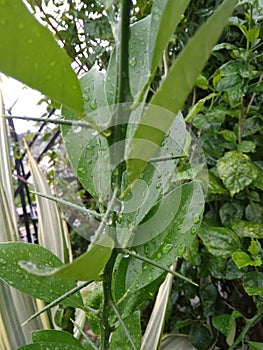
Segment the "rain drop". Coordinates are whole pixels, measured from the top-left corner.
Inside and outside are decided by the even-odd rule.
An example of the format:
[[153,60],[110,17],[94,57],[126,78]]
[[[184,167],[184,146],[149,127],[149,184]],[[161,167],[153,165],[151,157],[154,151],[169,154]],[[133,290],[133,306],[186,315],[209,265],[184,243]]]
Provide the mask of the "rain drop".
[[135,67],[137,63],[136,57],[132,57],[129,62],[129,64],[131,67]]
[[178,249],[178,256],[180,257],[185,253],[186,247],[183,243]]
[[159,182],[156,184],[156,189],[160,189],[162,184],[163,183]]
[[148,282],[152,282],[153,278],[154,277],[150,276],[148,278]]
[[164,254],[166,254],[170,252],[173,246],[172,244],[166,244],[163,248],[162,250]]
[[5,25],[5,23],[6,23],[4,19],[1,19],[0,22],[0,24]]
[[183,225],[181,225],[181,224],[177,226],[177,229],[180,230],[182,229]]
[[97,107],[97,103],[96,99],[93,99],[90,104],[91,109],[95,110]]
[[124,256],[122,257],[126,259],[130,257],[129,254],[125,254],[126,255],[122,255]]
[[78,170],[78,173],[82,174],[82,175],[86,173],[86,169],[84,167],[80,167]]
[[20,22],[18,25],[19,30],[20,29],[24,29],[24,23]]
[[194,218],[194,224],[196,224],[200,223],[200,216],[199,215],[195,215]]
[[197,231],[196,227],[192,227],[191,232],[193,234],[195,234]]
[[82,127],[80,126],[75,127],[77,128],[73,128],[73,133],[77,134],[81,132],[82,131]]

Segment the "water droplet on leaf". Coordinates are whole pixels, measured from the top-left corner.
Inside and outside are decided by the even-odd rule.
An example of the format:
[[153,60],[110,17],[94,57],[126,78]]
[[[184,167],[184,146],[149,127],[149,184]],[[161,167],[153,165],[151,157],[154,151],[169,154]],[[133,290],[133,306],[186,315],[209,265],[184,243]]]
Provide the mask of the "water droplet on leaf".
[[173,246],[172,244],[166,244],[162,249],[163,253],[165,253],[166,254],[170,252]]
[[90,104],[91,109],[95,110],[97,107],[97,103],[96,99],[93,99]]
[[137,63],[136,57],[132,57],[129,62],[129,64],[131,67],[135,67]]

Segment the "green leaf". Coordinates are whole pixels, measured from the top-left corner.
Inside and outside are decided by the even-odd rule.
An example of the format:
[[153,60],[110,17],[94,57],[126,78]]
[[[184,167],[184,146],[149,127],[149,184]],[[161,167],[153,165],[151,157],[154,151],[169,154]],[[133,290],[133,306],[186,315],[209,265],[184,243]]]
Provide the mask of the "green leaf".
[[246,237],[259,238],[259,239],[263,238],[263,229],[262,224],[244,221],[245,220],[239,220],[241,221],[233,222],[231,225],[232,229],[237,233],[240,238]]
[[[129,52],[129,77],[131,93],[135,99],[141,92],[145,86],[149,78],[150,66],[149,68],[148,55],[147,48],[149,44],[149,35],[151,16],[148,16],[133,24],[130,29]],[[107,96],[107,100],[109,105],[113,105],[115,103],[116,83],[116,78],[117,74],[116,69],[116,49],[114,49],[111,56],[107,71],[105,86],[105,92]]]
[[[103,199],[107,197],[109,191],[110,183],[109,154],[106,138],[102,136],[91,129],[72,125],[74,126],[63,126],[62,129],[63,138],[68,157],[72,167],[75,173],[79,178],[82,184],[93,197]],[[109,120],[111,115],[107,107],[107,103],[106,96],[104,92],[105,74],[99,71],[94,67],[80,79],[84,98],[84,111],[95,124],[106,124]],[[80,120],[79,116],[73,113],[66,108],[62,108],[62,115],[67,120]],[[93,180],[96,174],[96,181]],[[100,113],[96,112],[100,109]]]
[[182,17],[190,1],[188,0],[180,0],[175,2],[174,0],[155,0],[152,7],[151,21],[150,25],[149,40],[149,59],[151,70],[151,75],[153,76],[158,66],[164,51],[168,44],[170,39]]
[[245,211],[246,219],[252,222],[261,223],[263,222],[263,208],[261,204],[255,203],[251,201],[249,205],[246,207]]
[[263,344],[262,342],[258,343],[260,342],[255,342],[249,341],[247,342],[250,348],[250,350],[263,350]]
[[239,269],[240,269],[247,266],[253,266],[253,261],[249,255],[247,253],[243,252],[235,252],[232,254],[232,258],[235,263]]
[[[201,222],[204,200],[201,187],[198,182],[193,181],[176,188],[164,197],[160,207],[154,208],[151,215],[145,219],[135,232],[135,237],[134,246],[141,241],[146,243],[133,248],[137,254],[144,256],[164,266],[169,267],[174,263],[178,256],[183,256],[189,246],[190,247],[195,237]],[[115,275],[115,291],[117,299],[123,298],[121,305],[124,313],[131,312],[136,305],[149,297],[149,293],[151,293],[155,290],[162,280],[163,270],[130,256],[127,258],[122,258]],[[159,211],[154,216],[156,208]],[[170,211],[168,216],[167,207]]]
[[226,258],[232,256],[230,255],[240,249],[240,242],[239,238],[235,233],[235,232],[227,228],[223,227],[202,227],[198,233],[203,242],[203,243],[211,254],[218,257],[222,257]]
[[[140,312],[138,311],[132,314],[125,319],[124,322],[125,325],[130,334],[131,338],[132,338],[137,349],[140,349],[141,339],[141,331],[140,316]],[[116,330],[112,333],[111,341],[110,342],[110,350],[123,350],[121,349],[133,350],[129,341],[121,325],[119,325]]]
[[215,311],[216,304],[218,296],[218,293],[216,287],[211,283],[207,283],[203,285],[202,285],[200,289],[200,296],[202,304],[203,309],[203,313],[204,317],[209,317],[214,315]]
[[228,130],[221,130],[223,131],[219,131],[218,133],[223,135],[223,136],[225,139],[226,140],[230,142],[234,142],[232,143],[236,142],[237,138],[236,134],[232,131]]
[[201,130],[205,131],[214,132],[218,131],[219,128],[223,122],[225,118],[225,112],[222,110],[218,109],[214,109],[214,110],[210,112],[206,110],[204,114],[198,114],[193,118],[192,122],[195,127]]
[[[151,104],[159,106],[172,111],[175,116],[183,106],[184,102],[194,85],[199,74],[203,68],[209,56],[211,51],[227,22],[228,17],[233,10],[235,4],[235,0],[226,0],[214,13],[189,41],[172,66],[166,78],[162,83],[159,89],[150,102]],[[139,177],[148,160],[162,141],[173,120],[173,116],[164,118],[157,118],[154,124],[152,109],[147,109],[134,135],[134,140],[130,147],[127,165],[128,176],[131,183]],[[145,143],[137,142],[142,138],[149,141],[146,148]]]
[[227,314],[222,314],[217,316],[217,315],[212,317],[212,323],[214,327],[226,336],[228,335],[230,327],[231,315]]
[[248,272],[244,274],[243,281],[244,288],[248,295],[252,296],[253,295],[257,295],[262,296],[263,292],[263,273],[262,273],[258,271],[254,271],[252,272]]
[[218,178],[210,171],[209,170],[208,177],[209,182],[208,185],[208,193],[215,194],[222,194],[226,193],[226,191]]
[[[48,250],[38,245],[18,242],[12,243],[0,243],[0,278],[10,285],[24,293],[40,299],[49,302],[54,300],[68,291],[76,287],[76,283],[72,281],[67,281],[54,277],[47,277],[37,276],[26,271],[21,266],[21,262],[27,262],[40,268],[53,269],[62,265],[62,262]],[[82,301],[79,293],[70,297],[62,302],[62,305],[82,308]]]
[[26,345],[16,350],[20,350],[62,350],[76,350],[85,349],[81,346],[74,345],[72,344],[68,345],[64,343],[50,342],[38,342],[40,343]]
[[240,220],[242,218],[244,210],[243,206],[238,202],[237,201],[233,201],[231,202],[225,202],[221,207],[219,211],[220,218],[224,226],[230,226],[231,222],[234,221]]
[[213,93],[210,94],[202,99],[199,100],[195,105],[191,107],[186,117],[185,118],[185,122],[188,122],[196,115],[201,111],[203,106],[204,106],[205,102],[217,96],[217,94]]
[[72,346],[77,349],[78,348],[83,350],[83,348],[79,341],[72,335],[69,333],[65,331],[51,330],[42,330],[40,331],[34,331],[32,334],[32,339],[33,343],[50,343],[48,342],[56,343],[59,345],[65,344],[65,349],[68,345],[68,347]]
[[194,346],[199,350],[207,349],[209,346],[210,343],[211,345],[212,339],[211,334],[208,328],[202,325],[193,325],[190,330],[189,335],[189,339]]
[[80,116],[83,116],[83,102],[81,89],[76,75],[70,65],[69,59],[63,49],[61,49],[48,29],[39,24],[39,23],[27,9],[21,0],[13,0],[12,2],[6,1],[0,1],[0,8],[1,17],[0,30],[0,52],[6,53],[0,57],[0,71],[26,84],[31,87],[40,91],[44,94],[57,102],[66,106]]
[[217,168],[219,175],[227,189],[229,190],[232,196],[242,190],[247,186],[254,180],[257,178],[257,169],[250,160],[248,156],[238,151],[232,151],[225,153],[225,155],[218,160],[217,164]]
[[100,280],[100,274],[102,271],[111,255],[112,250],[114,246],[113,240],[109,237],[105,236],[105,237],[96,242],[90,249],[79,257],[74,260],[73,262],[54,269],[52,270],[36,266],[32,266],[31,262],[22,265],[27,271],[40,276],[52,276],[61,278],[69,280],[78,280],[83,281]]
[[257,241],[252,238],[251,241],[250,245],[248,249],[249,252],[254,256],[256,256],[257,255],[259,251],[259,247],[258,246]]
[[239,152],[249,153],[252,152],[252,153],[255,152],[256,146],[255,142],[251,141],[247,141],[245,140],[243,141],[239,144],[238,144],[237,148]]

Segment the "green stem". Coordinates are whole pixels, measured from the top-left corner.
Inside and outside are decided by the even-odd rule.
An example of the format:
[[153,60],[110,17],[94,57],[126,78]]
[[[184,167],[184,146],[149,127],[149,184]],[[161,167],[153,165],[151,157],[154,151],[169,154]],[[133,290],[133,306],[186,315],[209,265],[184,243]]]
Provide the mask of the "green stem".
[[122,251],[124,254],[132,256],[140,260],[148,263],[152,265],[177,277],[185,281],[194,285],[195,286],[199,286],[196,283],[184,276],[166,267],[159,264],[152,260],[145,257],[141,256],[134,252],[127,249],[122,249]]
[[103,299],[104,297],[101,316],[101,322],[100,326],[101,330],[101,349],[104,350],[108,350],[109,348],[109,343],[110,335],[113,329],[113,328],[110,324],[109,320],[110,316],[110,312],[113,298],[112,295],[112,277],[115,260],[117,255],[117,251],[113,250],[111,257],[108,262],[104,270],[103,275]]
[[75,204],[65,200],[58,198],[54,196],[49,195],[42,193],[34,191],[30,191],[30,193],[34,194],[43,198],[45,198],[55,202],[66,206],[77,210],[91,218],[103,219],[102,218],[103,214],[101,214],[95,211],[96,210],[91,210],[81,206]]
[[112,299],[112,301],[111,306],[113,310],[116,315],[118,320],[124,331],[126,336],[128,339],[131,345],[133,350],[135,350],[137,349],[131,336],[128,329],[127,328],[117,308],[115,304]]
[[130,12],[132,5],[132,0],[122,0],[120,12],[120,21],[118,37],[119,42],[117,48],[117,77],[116,98],[115,103],[117,104],[127,102],[131,102],[132,97],[131,97],[129,77],[129,49],[130,27]]
[[[109,145],[111,165],[113,169],[112,182],[112,187],[119,197],[121,190],[121,186],[122,176],[125,169],[124,158],[124,143],[130,111],[125,103],[132,101],[129,78],[129,48],[130,26],[130,12],[132,5],[132,0],[121,0],[119,29],[117,45],[117,81],[116,90],[115,109],[113,110],[112,125],[110,129],[110,134],[107,140]],[[112,297],[112,277],[115,261],[118,254],[117,249],[115,248],[104,270],[103,277],[103,300],[101,316],[101,348],[104,350],[109,350],[109,345],[110,335],[113,329],[109,321],[110,311],[112,307],[113,298]],[[116,226],[116,213],[113,213],[112,218],[112,225]]]
[[92,281],[88,281],[90,282],[85,282],[82,284],[78,286],[67,292],[58,298],[54,300],[43,308],[28,318],[22,325],[23,326],[25,325],[35,318],[40,315],[44,312],[59,304],[64,300],[89,285]]
[[250,319],[246,319],[246,323],[242,331],[236,340],[229,348],[229,350],[233,350],[236,349],[237,345],[245,339],[245,336],[246,334],[249,330],[251,328],[257,323],[260,321],[263,315],[263,310],[262,310],[253,317]]

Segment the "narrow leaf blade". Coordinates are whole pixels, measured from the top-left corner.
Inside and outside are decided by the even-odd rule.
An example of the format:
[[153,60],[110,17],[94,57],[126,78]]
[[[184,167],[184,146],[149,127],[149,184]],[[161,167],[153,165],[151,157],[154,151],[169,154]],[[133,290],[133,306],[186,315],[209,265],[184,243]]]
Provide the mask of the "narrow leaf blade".
[[86,252],[69,264],[67,264],[48,272],[44,270],[38,269],[32,269],[28,268],[27,270],[38,275],[43,276],[53,276],[65,279],[74,280],[87,281],[96,280],[100,280],[100,274],[102,271],[111,255],[112,250],[114,246],[114,242],[111,238],[106,236],[99,241],[91,247],[91,249]]
[[[224,2],[207,21],[196,33],[189,41],[172,66],[166,78],[150,102],[152,105],[156,105],[171,111],[175,116],[183,106],[187,97],[195,83],[199,73],[201,72],[210,54],[224,27],[227,23],[228,18],[233,11],[236,1],[234,0],[225,0]],[[140,175],[147,163],[146,157],[150,158],[156,149],[161,143],[174,118],[162,119],[162,128],[158,124],[156,130],[149,131],[149,125],[152,125],[152,109],[147,109],[134,135],[134,141],[131,145],[127,163],[127,169],[130,182],[133,183]],[[145,141],[142,148],[142,143],[137,141],[142,138],[150,141],[146,146]],[[142,158],[142,153],[146,155]]]
[[0,27],[0,52],[5,53],[0,56],[0,69],[3,73],[16,79],[41,92],[57,102],[66,106],[81,116],[83,113],[83,102],[81,89],[77,77],[71,67],[69,59],[63,49],[59,47],[51,33],[37,21],[20,0],[15,0],[11,1],[0,1],[1,22]]

